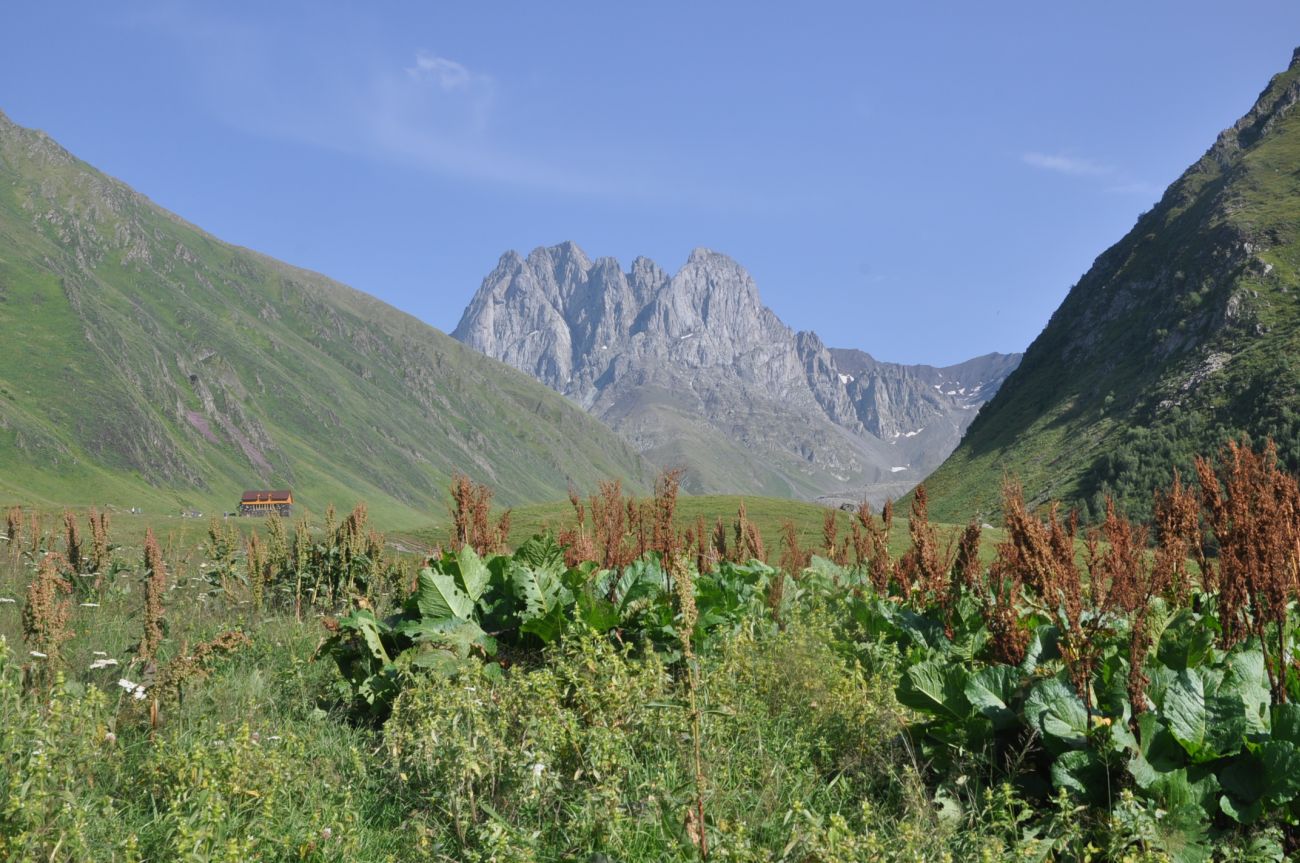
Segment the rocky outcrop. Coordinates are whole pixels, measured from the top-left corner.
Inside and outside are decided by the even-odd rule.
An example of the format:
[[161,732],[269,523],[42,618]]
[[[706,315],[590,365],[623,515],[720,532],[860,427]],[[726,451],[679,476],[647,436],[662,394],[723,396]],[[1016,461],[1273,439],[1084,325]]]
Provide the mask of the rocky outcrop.
[[948,454],[977,410],[1015,366],[1017,355],[994,355],[944,369],[881,363],[862,352],[830,349],[812,332],[794,332],[763,304],[754,281],[742,266],[723,254],[698,248],[672,277],[652,261],[638,257],[626,272],[613,258],[591,259],[571,241],[522,255],[507,251],[473,298],[452,336],[472,347],[528,373],[605,420],[659,465],[686,467],[686,486],[694,491],[766,493],[790,496],[877,500],[905,492]]

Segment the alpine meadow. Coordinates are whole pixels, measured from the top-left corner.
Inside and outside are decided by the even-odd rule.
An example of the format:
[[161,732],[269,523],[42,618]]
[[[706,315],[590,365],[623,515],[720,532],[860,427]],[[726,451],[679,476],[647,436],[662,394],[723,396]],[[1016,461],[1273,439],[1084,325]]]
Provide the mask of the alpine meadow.
[[[527,7],[198,4],[133,3],[11,10],[10,55],[0,60],[0,281],[0,861],[519,863],[957,863],[1269,863],[1300,858],[1300,47],[1280,73],[1300,12],[1269,0],[1243,6],[1006,10],[745,4]],[[368,293],[277,258],[335,273]]]

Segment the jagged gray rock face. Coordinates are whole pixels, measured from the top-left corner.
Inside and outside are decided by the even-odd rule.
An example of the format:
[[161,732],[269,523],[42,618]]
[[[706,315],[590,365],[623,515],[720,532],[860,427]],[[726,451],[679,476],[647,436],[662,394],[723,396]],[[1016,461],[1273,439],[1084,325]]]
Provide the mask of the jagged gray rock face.
[[902,494],[948,456],[979,407],[1018,363],[1019,355],[990,355],[946,368],[881,363],[861,351],[828,349],[814,332],[794,332],[763,304],[753,280],[740,264],[717,252],[698,248],[672,277],[650,260],[638,257],[626,273],[612,257],[592,261],[574,243],[531,251],[527,258],[507,251],[474,296],[452,336],[472,347],[528,373],[582,405],[624,435],[653,462],[666,467],[685,467],[685,487],[694,492],[756,493],[840,501],[880,500]]

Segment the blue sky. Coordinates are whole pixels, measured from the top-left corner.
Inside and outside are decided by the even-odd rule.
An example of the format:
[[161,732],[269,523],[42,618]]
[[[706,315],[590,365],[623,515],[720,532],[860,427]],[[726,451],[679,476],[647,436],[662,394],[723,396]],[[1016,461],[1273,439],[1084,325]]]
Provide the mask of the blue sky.
[[6,9],[0,65],[0,107],[16,122],[45,130],[78,155],[218,236],[346,281],[448,331],[500,253],[573,239],[593,256],[650,256],[672,272],[696,245],[727,252],[751,270],[766,302],[792,327],[816,330],[829,345],[864,349],[885,360],[940,363],[1026,347],[1079,276],[1251,102],[1300,42],[1300,4],[1292,2],[876,3],[469,3],[104,3],[15,4]]

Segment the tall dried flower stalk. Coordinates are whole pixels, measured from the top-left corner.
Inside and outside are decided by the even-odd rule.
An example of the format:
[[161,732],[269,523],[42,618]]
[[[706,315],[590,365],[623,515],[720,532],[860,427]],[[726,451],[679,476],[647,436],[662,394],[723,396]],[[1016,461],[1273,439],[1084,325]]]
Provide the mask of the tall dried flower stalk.
[[109,534],[109,513],[105,511],[101,512],[95,508],[91,508],[89,515],[89,523],[91,534],[91,550],[90,571],[99,574],[104,573],[111,563],[110,559],[111,549]]
[[21,507],[14,506],[7,509],[6,516],[5,536],[9,550],[13,553],[17,553],[22,540],[24,521],[24,515]]
[[294,535],[292,545],[292,563],[294,579],[294,599],[295,617],[299,622],[302,618],[302,603],[303,581],[307,576],[311,567],[313,544],[311,539],[309,522],[304,517],[294,524]]
[[1300,595],[1300,484],[1278,467],[1276,446],[1270,439],[1259,454],[1243,442],[1230,441],[1220,452],[1223,482],[1206,459],[1197,458],[1196,465],[1207,522],[1218,544],[1218,561],[1210,580],[1217,582],[1223,647],[1229,647],[1254,634],[1263,645],[1274,703],[1286,701],[1286,658],[1288,654],[1287,607]]
[[785,520],[782,526],[783,550],[780,562],[780,568],[797,579],[811,561],[811,553],[801,548],[796,527],[792,520]]
[[766,554],[761,534],[757,526],[748,518],[746,508],[742,500],[738,507],[737,516],[733,526],[734,534],[734,540],[731,559],[735,562],[744,562],[750,560],[766,561]]
[[36,574],[28,585],[22,616],[24,639],[31,650],[44,655],[47,670],[59,662],[62,644],[75,634],[68,629],[71,612],[71,601],[67,598],[73,587],[61,574],[61,558],[52,552],[41,558]]
[[951,549],[940,550],[936,531],[928,516],[928,498],[924,485],[918,485],[914,491],[908,529],[912,544],[899,563],[899,578],[905,597],[913,590],[920,590],[924,602],[942,600],[953,559]]
[[679,540],[674,523],[676,505],[683,471],[679,469],[670,469],[662,472],[656,481],[653,503],[653,511],[654,515],[652,533],[653,548],[661,554],[661,559],[666,562],[672,559],[677,551]]
[[83,558],[80,535],[75,514],[69,510],[64,510],[63,515],[65,546],[65,558],[68,566],[74,574],[82,570]]
[[979,553],[982,530],[978,521],[972,520],[963,531],[959,540],[955,557],[949,573],[949,586],[942,603],[944,611],[945,633],[951,639],[954,634],[953,619],[963,592],[978,592],[981,566]]
[[458,551],[467,544],[481,555],[487,555],[504,549],[509,526],[509,510],[504,514],[496,526],[492,526],[490,519],[490,506],[493,493],[489,486],[472,482],[465,474],[458,472],[453,475],[451,487],[452,503],[450,509],[453,521],[452,532],[449,538],[451,549]]
[[702,753],[703,729],[703,716],[698,704],[699,670],[693,648],[693,636],[698,617],[694,593],[693,574],[683,557],[679,555],[665,561],[673,578],[678,605],[679,635],[686,672],[687,704],[691,729],[695,798],[686,816],[687,831],[701,859],[706,860],[709,854],[704,805],[706,778]]
[[164,614],[162,599],[166,589],[166,570],[162,553],[152,528],[147,528],[144,549],[145,586],[144,591],[144,619],[143,632],[138,652],[140,659],[146,662],[154,660],[163,638]]
[[253,532],[249,535],[246,545],[246,573],[252,601],[253,611],[261,612],[264,602],[264,593],[267,580],[267,561],[263,546],[259,540],[257,533]]

